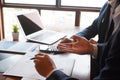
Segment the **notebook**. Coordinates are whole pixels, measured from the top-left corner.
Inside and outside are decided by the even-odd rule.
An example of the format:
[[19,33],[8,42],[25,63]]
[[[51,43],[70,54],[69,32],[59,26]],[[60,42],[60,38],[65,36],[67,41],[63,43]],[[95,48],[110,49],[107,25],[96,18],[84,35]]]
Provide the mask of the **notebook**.
[[19,54],[24,54],[28,51],[33,51],[40,46],[38,45],[40,44],[35,43],[25,42],[20,42],[8,41],[2,40],[4,41],[0,41],[0,52],[12,53]]
[[[15,76],[28,78],[34,80],[34,79],[37,80],[45,80],[45,77],[44,77],[40,75],[39,75],[34,66],[34,61],[29,59],[33,58],[36,53],[30,52],[32,53],[28,53],[23,56],[15,65],[12,66],[14,67],[9,68],[4,74],[4,75]],[[49,55],[54,62],[57,68],[58,69],[59,69],[65,73],[66,74],[70,76],[72,75],[73,68],[75,63],[75,60],[70,58],[65,58],[61,57],[58,55]]]
[[44,27],[41,21],[39,13],[35,11],[35,12],[28,13],[24,14],[18,15],[17,16],[19,22],[24,35],[28,41],[30,41],[46,44],[53,44],[61,39],[61,38],[65,37],[65,34],[55,31],[44,29],[42,28]]

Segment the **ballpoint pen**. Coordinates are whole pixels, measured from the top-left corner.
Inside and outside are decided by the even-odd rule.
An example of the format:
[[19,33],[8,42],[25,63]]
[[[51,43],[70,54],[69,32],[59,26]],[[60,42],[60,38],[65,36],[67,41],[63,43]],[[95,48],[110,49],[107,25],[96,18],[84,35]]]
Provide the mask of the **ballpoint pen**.
[[34,60],[36,58],[34,57],[32,58],[30,58],[30,60]]
[[[32,57],[31,59],[30,57],[30,60],[34,60],[35,58],[36,57]],[[40,51],[40,47],[39,45],[38,51]],[[36,50],[37,50],[37,49],[36,48]]]

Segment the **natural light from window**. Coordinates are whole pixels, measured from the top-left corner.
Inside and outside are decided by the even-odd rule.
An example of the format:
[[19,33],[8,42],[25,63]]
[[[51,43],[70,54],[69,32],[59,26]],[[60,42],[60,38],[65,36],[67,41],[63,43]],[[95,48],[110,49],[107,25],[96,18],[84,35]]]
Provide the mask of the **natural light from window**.
[[40,4],[51,5],[55,5],[56,4],[56,0],[5,0],[6,3],[16,3],[29,4]]
[[61,0],[62,5],[71,6],[80,6],[93,7],[102,7],[103,5],[107,0]]
[[[93,7],[99,7],[103,6],[103,4],[108,0],[61,0],[61,5],[70,6],[80,6]],[[29,4],[37,4],[50,5],[55,5],[56,4],[56,0],[5,0],[6,3],[16,3]]]
[[[71,29],[71,28],[75,27],[75,11],[63,11],[47,10],[41,10],[41,22],[42,20],[44,27],[45,25],[45,28],[61,31],[64,29],[65,30]],[[5,37],[7,37],[11,34],[12,30],[12,26],[13,24],[17,24],[16,15],[22,13],[23,13],[23,14],[28,12],[29,13],[30,11],[34,11],[36,9],[30,9],[14,8],[7,8],[7,7],[3,9],[4,19],[4,23]],[[108,0],[61,0],[61,4],[65,6],[79,6],[96,7],[100,7]],[[95,18],[99,15],[99,12],[86,12],[82,11],[81,13],[80,22],[80,29],[82,30],[90,25],[91,25],[91,24]],[[39,4],[50,5],[54,5],[56,4],[56,0],[5,0],[6,3],[16,3],[33,4]]]

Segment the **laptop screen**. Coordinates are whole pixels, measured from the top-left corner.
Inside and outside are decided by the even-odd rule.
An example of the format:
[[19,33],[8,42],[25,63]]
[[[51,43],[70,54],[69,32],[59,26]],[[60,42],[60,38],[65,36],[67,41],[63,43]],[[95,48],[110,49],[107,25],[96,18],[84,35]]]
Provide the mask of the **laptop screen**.
[[[36,17],[39,15],[35,16],[37,15],[34,13],[29,13],[31,14],[26,15],[28,14],[23,15],[19,15],[17,16],[23,30],[26,36],[33,33],[38,31],[43,29],[40,27],[43,25],[39,25],[35,22],[34,18],[38,18],[40,17]],[[42,21],[38,21],[39,20],[41,19],[37,19],[38,20],[36,21],[40,22]],[[32,18],[33,18],[33,19],[32,20]]]

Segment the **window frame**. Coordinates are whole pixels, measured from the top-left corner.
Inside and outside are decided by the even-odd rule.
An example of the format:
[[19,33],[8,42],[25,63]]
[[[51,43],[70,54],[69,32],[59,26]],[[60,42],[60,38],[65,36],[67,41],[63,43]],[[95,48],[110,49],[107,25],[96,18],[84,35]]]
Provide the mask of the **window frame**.
[[[56,10],[63,11],[75,11],[76,15],[75,16],[75,26],[79,27],[80,25],[81,11],[92,12],[99,12],[101,8],[99,7],[85,7],[79,6],[81,7],[71,6],[61,6],[61,0],[56,0],[56,5],[40,5],[36,4],[38,5],[34,4],[25,4],[11,3],[5,3],[5,0],[0,0],[1,9],[1,11],[3,7],[12,8],[22,8],[35,9],[39,11],[40,14],[40,10],[54,10],[58,11]],[[2,29],[1,33],[2,31],[2,35],[3,37],[1,38],[4,38],[4,28],[3,24],[2,25]],[[4,16],[3,15],[2,13],[4,13],[2,11],[0,12],[2,15],[0,16]],[[3,17],[2,19],[2,23],[3,23],[4,23],[3,21]]]

